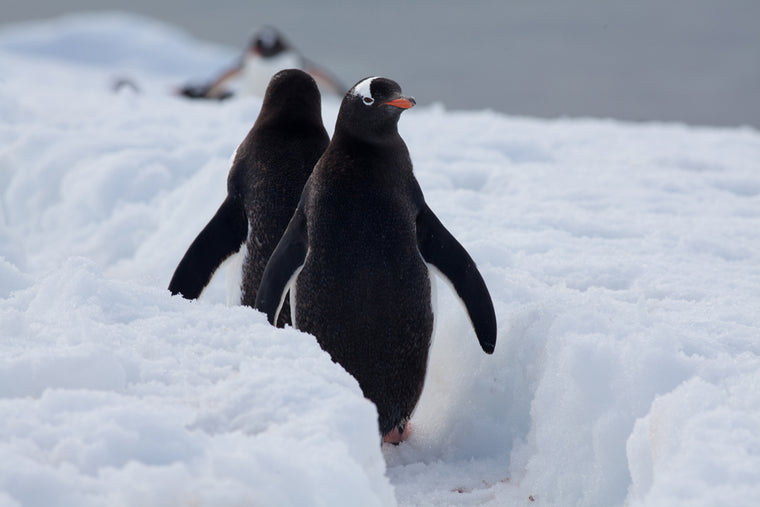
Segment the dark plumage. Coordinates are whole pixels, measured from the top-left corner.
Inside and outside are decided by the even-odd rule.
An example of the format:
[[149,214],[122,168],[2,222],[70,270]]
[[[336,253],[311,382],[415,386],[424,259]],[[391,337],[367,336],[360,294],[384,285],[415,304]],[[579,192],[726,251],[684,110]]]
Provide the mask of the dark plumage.
[[227,181],[228,195],[216,214],[193,242],[176,269],[169,286],[171,292],[192,299],[199,296],[222,261],[239,250],[240,246],[247,241],[246,256],[243,262],[241,304],[253,306],[264,268],[288,223],[298,202],[302,189],[316,162],[328,144],[329,138],[322,122],[319,91],[313,79],[303,71],[292,69],[279,72],[271,79],[257,120],[237,150]]
[[[386,78],[368,78],[358,83],[343,98],[332,140],[305,186],[297,210],[267,266],[255,304],[273,323],[285,292],[291,287],[295,298],[294,326],[315,336],[324,350],[358,380],[365,396],[378,406],[380,435],[397,432],[400,438],[422,391],[433,326],[430,282],[426,261],[434,265],[451,281],[467,308],[483,349],[491,354],[496,340],[496,322],[489,293],[471,258],[428,208],[413,173],[409,152],[396,127],[402,110],[414,106],[414,99],[402,96],[400,86]],[[295,282],[288,283],[300,267]]]

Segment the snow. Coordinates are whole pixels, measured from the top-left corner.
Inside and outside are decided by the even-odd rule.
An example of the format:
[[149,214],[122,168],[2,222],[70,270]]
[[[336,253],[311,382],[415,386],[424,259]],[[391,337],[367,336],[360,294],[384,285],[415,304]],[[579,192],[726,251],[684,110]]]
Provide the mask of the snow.
[[[236,50],[212,46],[152,20],[114,13],[84,15],[7,27],[0,35],[0,505],[581,505],[596,506],[753,505],[760,493],[760,135],[757,131],[592,119],[537,120],[480,111],[447,111],[442,104],[405,111],[400,125],[429,205],[474,257],[491,291],[500,328],[495,354],[483,355],[465,313],[446,284],[438,284],[438,318],[425,391],[412,421],[413,435],[398,447],[378,445],[375,408],[363,398],[356,382],[320,349],[311,335],[269,327],[264,316],[248,308],[226,305],[225,273],[219,273],[198,302],[170,296],[166,288],[176,263],[223,199],[230,157],[256,118],[261,100],[252,98],[206,103],[171,97],[171,86],[210,75],[228,63]],[[111,82],[122,75],[135,79],[144,92],[111,92]],[[332,130],[339,103],[328,99],[322,104],[326,127]]]

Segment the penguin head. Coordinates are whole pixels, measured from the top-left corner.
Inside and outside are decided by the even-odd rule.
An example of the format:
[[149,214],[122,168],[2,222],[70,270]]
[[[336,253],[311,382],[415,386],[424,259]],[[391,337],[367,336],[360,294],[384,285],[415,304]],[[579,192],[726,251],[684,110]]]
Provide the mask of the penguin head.
[[283,123],[308,121],[322,125],[321,114],[321,96],[315,80],[307,73],[298,69],[286,69],[276,73],[270,80],[265,93],[258,122],[272,122]]
[[402,112],[416,105],[415,98],[403,95],[400,87],[395,81],[381,77],[369,77],[360,81],[350,89],[344,97],[341,104],[336,125],[336,131],[341,131],[346,134],[369,141],[381,141],[389,136],[398,136],[397,124]]
[[254,55],[265,58],[270,58],[290,49],[290,46],[280,32],[273,27],[269,26],[264,26],[256,32],[252,38],[248,48],[248,53]]

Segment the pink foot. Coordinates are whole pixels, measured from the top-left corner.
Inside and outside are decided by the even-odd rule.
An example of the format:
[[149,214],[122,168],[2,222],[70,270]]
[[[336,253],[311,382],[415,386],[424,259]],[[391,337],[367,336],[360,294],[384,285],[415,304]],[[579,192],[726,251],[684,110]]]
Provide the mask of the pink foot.
[[395,428],[386,434],[383,438],[383,443],[390,443],[396,445],[403,441],[407,440],[411,431],[411,425],[407,422],[402,433],[399,429]]

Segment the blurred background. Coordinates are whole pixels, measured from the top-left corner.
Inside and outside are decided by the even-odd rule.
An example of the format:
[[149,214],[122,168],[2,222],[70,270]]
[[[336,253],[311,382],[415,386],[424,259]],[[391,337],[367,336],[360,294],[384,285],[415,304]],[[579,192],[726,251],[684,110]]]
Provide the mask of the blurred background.
[[243,50],[255,28],[268,24],[279,28],[304,55],[328,68],[349,86],[367,75],[384,75],[395,80],[422,105],[440,101],[449,109],[490,109],[509,114],[545,117],[595,117],[637,121],[671,121],[700,125],[760,127],[760,0],[569,0],[561,3],[536,0],[434,0],[365,2],[292,0],[190,0],[39,0],[25,1],[1,0],[0,26],[75,12],[117,10],[146,16],[181,27],[195,37]]

